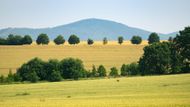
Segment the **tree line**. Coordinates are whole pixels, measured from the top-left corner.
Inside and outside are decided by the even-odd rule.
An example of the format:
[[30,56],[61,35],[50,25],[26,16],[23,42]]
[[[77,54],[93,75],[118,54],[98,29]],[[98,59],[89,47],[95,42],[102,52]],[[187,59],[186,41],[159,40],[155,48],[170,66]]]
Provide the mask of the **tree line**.
[[85,69],[83,63],[80,59],[68,58],[64,59],[60,61],[53,59],[48,61],[44,61],[38,58],[35,58],[22,65],[14,74],[10,71],[7,77],[1,76],[0,77],[0,82],[3,83],[9,83],[17,81],[21,82],[22,81],[28,81],[32,82],[43,81],[60,81],[63,79],[72,79],[76,80],[80,78],[103,77],[107,76],[114,77],[120,76],[147,75],[154,75],[173,74],[186,73],[190,73],[190,54],[189,56],[190,50],[190,27],[186,27],[184,30],[180,31],[178,35],[174,38],[170,38],[168,42],[151,41],[150,45],[144,47],[144,52],[143,54],[137,63],[125,64],[122,65],[120,69],[120,74],[119,71],[116,67],[112,67],[109,71],[110,71],[108,75],[107,72],[104,66],[103,65],[97,66],[99,67],[92,66],[92,70],[89,70],[91,71]]
[[[5,39],[6,38],[0,38],[0,45],[28,45],[32,44],[32,39],[30,35],[26,35],[23,37],[19,35],[15,35],[11,34]],[[40,44],[44,45],[48,44],[50,41],[50,40],[47,34],[42,33],[42,34],[39,35],[36,40],[36,42],[39,46]],[[160,39],[157,33],[152,33],[149,35],[148,42],[150,44],[154,42],[159,42],[160,40]],[[68,43],[71,44],[71,45],[80,43],[80,39],[79,37],[75,35],[71,35],[68,40]],[[65,43],[65,41],[66,41],[62,35],[59,35],[53,40],[56,45],[60,45]],[[142,38],[139,36],[133,36],[131,39],[131,43],[134,44],[140,44],[142,42]],[[119,36],[118,39],[118,44],[120,44],[120,45],[124,42],[124,38],[121,36]],[[94,42],[94,40],[89,38],[87,41],[88,46],[89,45],[92,45]],[[103,43],[105,46],[108,42],[108,40],[105,36],[103,39]]]

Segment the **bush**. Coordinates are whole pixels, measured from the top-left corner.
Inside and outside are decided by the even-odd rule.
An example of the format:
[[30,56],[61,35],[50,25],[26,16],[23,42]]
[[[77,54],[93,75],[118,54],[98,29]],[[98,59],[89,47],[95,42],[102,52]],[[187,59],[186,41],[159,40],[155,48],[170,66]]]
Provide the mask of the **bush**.
[[93,77],[98,77],[99,75],[98,71],[97,71],[95,66],[93,64],[91,75]]
[[104,66],[102,65],[101,64],[98,68],[97,73],[98,71],[99,77],[105,77],[106,75],[106,70]]
[[121,44],[123,43],[124,38],[121,36],[119,36],[118,39],[118,43]]
[[67,59],[63,59],[60,63],[60,70],[61,74],[64,79],[74,79],[76,80],[81,77],[84,77],[84,70],[85,72],[83,62],[81,60],[72,58],[65,58]]
[[0,37],[0,45],[7,45],[7,40],[3,38]]
[[95,42],[91,39],[88,39],[87,42],[88,45],[91,45]]
[[36,72],[34,71],[30,71],[32,72],[29,72],[28,76],[28,80],[33,83],[36,83],[39,79],[39,78]]
[[49,75],[48,81],[54,82],[59,81],[61,81],[62,78],[60,72],[55,70],[53,70]]
[[78,37],[75,35],[71,35],[68,40],[69,44],[76,44],[80,43],[80,41],[79,37]]
[[49,36],[48,38],[47,34],[42,34],[44,33],[40,34],[37,38],[36,42],[39,46],[39,44],[45,45],[43,44],[48,44],[49,42]]
[[137,63],[132,63],[128,65],[123,64],[121,68],[121,75],[124,76],[135,75],[139,75],[140,74],[139,67]]
[[144,49],[144,53],[143,55],[140,59],[139,64],[140,70],[143,75],[148,74],[148,75],[157,74],[166,74],[171,72],[171,61],[172,63],[171,55],[170,44],[166,42],[162,42],[164,43],[155,43],[151,45],[145,47]]
[[0,83],[5,83],[5,78],[2,74],[0,77]]
[[148,42],[150,44],[158,42],[160,42],[160,39],[157,33],[153,32],[155,33],[152,33],[149,35]]
[[15,36],[11,34],[10,34],[7,39],[7,44],[10,45],[22,45],[23,44],[22,41],[22,37],[19,35],[15,35]]
[[118,71],[116,67],[113,67],[109,70],[111,70],[109,74],[109,76],[117,77],[118,75]]
[[[35,58],[29,61],[25,64],[24,64],[17,70],[17,74],[20,76],[22,81],[28,81],[32,80],[29,78],[31,77],[30,74],[34,75],[36,74],[39,78],[39,80],[46,80],[46,78],[48,74],[45,72],[43,71],[45,71],[44,68],[45,62],[38,58]],[[34,72],[36,73],[33,73]]]
[[142,38],[139,36],[133,36],[131,40],[131,43],[134,44],[140,44],[142,42]]
[[32,44],[32,40],[31,36],[27,35],[25,35],[22,39],[22,44]]
[[103,39],[103,43],[105,46],[108,42],[107,38],[105,36]]
[[66,43],[65,42],[65,40],[62,35],[58,35],[54,40],[54,43],[58,45]]

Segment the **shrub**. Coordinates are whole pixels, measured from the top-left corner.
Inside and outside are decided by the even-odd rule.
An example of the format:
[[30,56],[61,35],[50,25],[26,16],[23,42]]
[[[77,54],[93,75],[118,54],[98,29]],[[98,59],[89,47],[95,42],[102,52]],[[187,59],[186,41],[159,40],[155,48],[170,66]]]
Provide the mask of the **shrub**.
[[157,42],[160,42],[160,39],[157,33],[153,32],[155,33],[152,33],[149,35],[148,42],[150,44]]
[[30,71],[32,72],[29,72],[28,76],[28,80],[33,83],[36,83],[39,79],[39,78],[36,72],[34,71]]
[[54,40],[54,43],[58,45],[66,43],[65,42],[65,40],[62,35],[58,35]]
[[118,71],[116,67],[113,67],[109,70],[111,70],[109,74],[109,76],[117,77],[118,75]]
[[91,39],[88,39],[87,42],[88,45],[91,45],[95,42]]
[[121,44],[123,43],[124,38],[121,36],[119,36],[118,39],[118,43]]
[[27,35],[25,35],[22,39],[22,44],[32,44],[32,40],[31,36]]
[[49,36],[48,38],[47,34],[42,34],[44,33],[40,34],[37,38],[36,42],[39,46],[39,44],[45,45],[43,44],[48,44],[49,42]]
[[131,40],[131,43],[134,44],[140,44],[142,42],[142,38],[139,36],[133,36]]
[[5,78],[2,74],[0,77],[0,83],[4,83],[5,82]]
[[103,43],[105,46],[108,42],[107,38],[105,36],[103,39]]
[[124,76],[135,75],[139,75],[140,74],[139,67],[137,63],[133,63],[126,65],[124,64],[122,65],[121,70],[121,75]]
[[[35,59],[32,59],[25,64],[24,64],[17,70],[17,74],[23,79],[20,80],[24,81],[28,81],[32,80],[29,78],[31,77],[30,74],[34,75],[36,74],[39,78],[39,80],[46,80],[46,78],[48,74],[45,72],[43,71],[45,71],[44,68],[45,62],[38,58],[33,58]],[[36,73],[33,73],[34,71]],[[32,73],[30,73],[31,71]]]
[[171,72],[171,61],[172,63],[171,56],[171,52],[170,48],[169,43],[163,42],[165,43],[155,43],[151,45],[145,47],[144,49],[144,53],[142,57],[140,59],[139,64],[140,70],[144,76],[145,73],[146,74],[152,75],[153,74],[166,74]]
[[11,34],[10,34],[7,39],[7,44],[10,45],[22,45],[22,37],[19,35],[15,35],[15,36]]
[[100,77],[105,77],[106,75],[106,70],[104,66],[102,65],[99,66],[97,71]]
[[53,70],[49,75],[48,81],[54,82],[57,81],[61,81],[62,78],[60,72],[55,70]]
[[95,66],[93,64],[92,69],[91,76],[94,77],[98,77],[99,75],[98,71],[97,71]]
[[70,58],[65,58],[67,59],[63,59],[60,63],[60,70],[61,74],[64,79],[74,79],[76,80],[81,77],[84,77],[84,66],[82,61],[78,59]]
[[7,40],[3,38],[0,37],[0,45],[7,45]]
[[71,35],[68,40],[69,44],[76,44],[80,43],[80,41],[79,37],[78,37],[75,35]]

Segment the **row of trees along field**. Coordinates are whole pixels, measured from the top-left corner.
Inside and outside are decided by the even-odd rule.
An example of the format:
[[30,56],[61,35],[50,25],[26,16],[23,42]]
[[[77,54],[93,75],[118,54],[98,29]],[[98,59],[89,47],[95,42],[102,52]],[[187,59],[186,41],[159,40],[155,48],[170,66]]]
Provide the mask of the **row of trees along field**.
[[[179,32],[179,35],[167,42],[160,42],[158,41],[153,43],[149,45],[144,48],[144,53],[137,63],[125,64],[122,65],[120,69],[120,73],[118,72],[119,70],[115,67],[110,68],[109,76],[114,77],[121,76],[144,75],[154,75],[171,74],[186,73],[190,73],[190,38],[190,27],[186,27],[184,30]],[[11,71],[7,77],[1,76],[0,78],[0,82],[3,83],[9,83],[17,81],[21,82],[22,81],[29,81],[34,82],[46,80],[47,81],[60,81],[63,79],[74,79],[76,80],[80,78],[100,77],[104,77],[107,76],[107,72],[104,66],[100,65],[97,69],[93,66],[91,71],[86,70],[84,67],[83,62],[79,59],[67,58],[60,61],[56,60],[42,61],[42,60],[38,58],[34,58],[21,66],[14,75]]]
[[[26,35],[23,37],[19,35],[16,35],[10,34],[6,39],[2,38],[0,38],[0,45],[21,45],[32,44],[32,40],[31,36],[27,35]],[[40,44],[44,45],[49,43],[49,41],[50,41],[48,36],[49,35],[41,33],[43,34],[41,34],[37,37],[36,42],[39,45]],[[149,35],[148,42],[150,44],[155,42],[159,42],[160,40],[160,39],[157,33],[152,33]],[[80,38],[75,35],[71,35],[68,40],[68,43],[71,44],[76,44],[80,43]],[[65,40],[63,36],[62,35],[59,35],[54,39],[54,43],[58,45],[66,43],[65,42]],[[133,36],[131,39],[131,43],[134,44],[140,44],[142,42],[142,38],[139,36]],[[118,39],[118,43],[121,44],[124,42],[124,38],[121,36],[119,36]],[[93,39],[88,38],[87,43],[88,45],[92,45],[94,43]],[[103,39],[103,43],[104,45],[108,43],[108,40],[105,36]]]

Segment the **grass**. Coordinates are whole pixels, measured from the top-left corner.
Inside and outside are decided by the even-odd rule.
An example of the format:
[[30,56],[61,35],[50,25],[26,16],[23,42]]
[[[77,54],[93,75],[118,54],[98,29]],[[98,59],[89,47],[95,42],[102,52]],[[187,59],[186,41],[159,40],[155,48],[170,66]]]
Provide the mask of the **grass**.
[[[190,74],[182,74],[178,75],[174,75],[154,76],[136,77],[103,79],[91,80],[69,81],[57,82],[49,83],[23,84],[0,85],[0,107],[190,107]],[[26,95],[22,93],[30,93]]]
[[118,44],[117,41],[109,41],[107,45],[102,45],[102,41],[96,41],[94,42],[96,43],[91,46],[87,45],[83,40],[80,44],[74,46],[68,45],[68,43],[59,46],[55,45],[51,42],[49,45],[45,46],[39,46],[34,43],[31,45],[27,46],[0,46],[0,74],[8,74],[10,68],[13,72],[24,63],[33,58],[36,57],[42,58],[44,60],[52,59],[55,58],[60,60],[67,57],[72,57],[81,59],[84,63],[86,69],[91,69],[93,64],[96,66],[103,64],[107,69],[108,70],[112,67],[114,66],[120,69],[121,65],[125,63],[126,64],[134,62],[137,62],[140,57],[143,53],[143,49],[146,44],[147,46],[147,41],[143,41],[142,44],[138,45],[133,45],[129,42],[131,41],[126,41],[121,45]]

